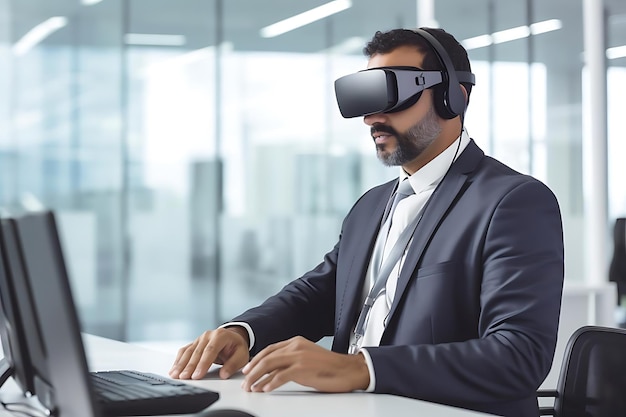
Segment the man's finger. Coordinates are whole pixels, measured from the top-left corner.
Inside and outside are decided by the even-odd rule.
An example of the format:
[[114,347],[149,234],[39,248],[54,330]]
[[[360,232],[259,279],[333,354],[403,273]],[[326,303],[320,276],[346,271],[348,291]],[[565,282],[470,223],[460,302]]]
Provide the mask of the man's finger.
[[268,356],[275,352],[288,346],[290,341],[282,341],[284,342],[279,342],[268,346],[262,350],[250,360],[250,361],[243,369],[243,373],[246,374],[251,369],[257,366],[257,364]]
[[220,378],[225,379],[230,378],[233,374],[241,369],[248,363],[249,359],[249,353],[246,347],[238,347],[233,353],[230,357],[225,360],[222,367],[219,372]]
[[178,378],[181,371],[187,363],[194,349],[194,343],[191,343],[179,349],[177,353],[177,356],[168,374],[173,378]]
[[196,347],[187,365],[181,373],[181,378],[188,378],[199,379],[204,377],[212,363],[214,362],[222,349],[223,349],[225,342],[221,340],[212,339],[207,343]]
[[255,363],[250,362],[243,370],[246,377],[244,381],[243,388],[248,391],[258,391],[252,387],[268,374],[272,374],[285,368],[291,366],[293,360],[292,356],[284,349],[276,349],[271,352],[266,354],[265,357],[259,360]]

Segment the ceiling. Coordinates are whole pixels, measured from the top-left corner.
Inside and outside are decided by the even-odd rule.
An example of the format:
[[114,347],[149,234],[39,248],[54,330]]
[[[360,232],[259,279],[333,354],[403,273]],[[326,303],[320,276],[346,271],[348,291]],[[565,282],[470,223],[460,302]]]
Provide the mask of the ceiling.
[[[0,41],[10,39],[13,43],[36,25],[52,16],[67,16],[70,24],[44,41],[48,44],[78,43],[85,46],[120,46],[124,32],[185,35],[186,42],[183,48],[192,50],[224,42],[235,50],[247,51],[317,52],[330,48],[357,36],[362,41],[369,39],[375,30],[416,26],[417,16],[416,0],[400,0],[386,1],[383,11],[379,0],[352,0],[352,7],[333,16],[270,39],[260,37],[259,32],[262,27],[325,3],[328,0],[270,0],[262,2],[255,0],[104,0],[93,6],[83,6],[79,0],[0,0],[0,22],[10,22],[9,27],[0,32]],[[471,59],[530,60],[556,65],[572,65],[572,61],[581,61],[584,41],[582,31],[582,8],[584,1],[560,0],[533,0],[531,11],[523,0],[437,0],[435,4],[435,15],[440,26],[446,28],[460,40],[479,35],[523,25],[529,20],[535,22],[550,19],[560,19],[563,25],[562,29],[525,39],[470,51]],[[626,0],[604,0],[607,16],[608,46],[626,45]],[[611,61],[612,65],[626,66],[626,57]],[[360,47],[355,47],[348,52],[360,55]]]

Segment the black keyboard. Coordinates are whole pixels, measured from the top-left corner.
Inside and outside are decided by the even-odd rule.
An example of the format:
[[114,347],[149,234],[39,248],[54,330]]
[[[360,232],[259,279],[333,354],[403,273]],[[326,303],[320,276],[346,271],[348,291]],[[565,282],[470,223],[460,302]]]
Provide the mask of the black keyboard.
[[153,374],[134,371],[122,370],[124,371],[112,371],[90,372],[92,387],[97,401],[100,405],[103,415],[108,416],[139,415],[183,414],[199,412],[219,399],[219,393]]

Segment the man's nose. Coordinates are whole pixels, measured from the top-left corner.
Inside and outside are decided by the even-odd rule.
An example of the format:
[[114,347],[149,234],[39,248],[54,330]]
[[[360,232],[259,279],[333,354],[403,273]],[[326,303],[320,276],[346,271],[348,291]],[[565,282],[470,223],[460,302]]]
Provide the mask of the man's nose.
[[382,113],[376,113],[370,115],[364,116],[363,120],[365,124],[371,127],[375,124],[388,124],[387,122],[387,118],[386,114]]

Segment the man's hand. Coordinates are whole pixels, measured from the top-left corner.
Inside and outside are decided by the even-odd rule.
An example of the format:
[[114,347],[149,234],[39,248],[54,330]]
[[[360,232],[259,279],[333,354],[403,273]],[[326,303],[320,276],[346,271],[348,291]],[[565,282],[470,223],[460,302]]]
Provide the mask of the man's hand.
[[205,332],[193,342],[179,349],[176,359],[169,373],[169,377],[183,379],[200,379],[204,377],[210,367],[214,363],[223,365],[219,372],[219,376],[224,379],[228,378],[243,367],[249,361],[248,338],[246,330],[241,327],[234,326]]
[[365,390],[369,384],[369,373],[363,354],[353,355],[341,354],[329,351],[318,345],[301,337],[296,337],[289,340],[268,346],[258,354],[243,368],[243,372],[246,376],[242,386],[246,391],[257,392],[269,392],[290,381],[314,388],[319,391],[328,392],[348,392],[356,390]]

